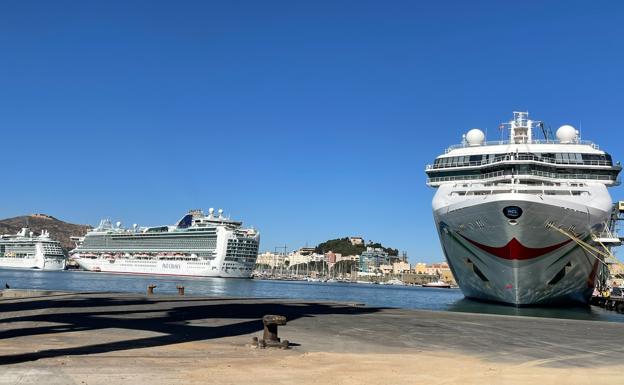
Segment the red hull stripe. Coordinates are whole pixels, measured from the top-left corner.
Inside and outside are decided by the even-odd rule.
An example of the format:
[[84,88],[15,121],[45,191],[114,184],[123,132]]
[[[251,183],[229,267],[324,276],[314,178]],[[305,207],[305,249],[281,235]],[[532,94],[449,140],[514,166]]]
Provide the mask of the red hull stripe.
[[508,260],[526,260],[536,258],[556,250],[572,241],[571,239],[558,244],[541,248],[530,248],[523,245],[516,239],[514,238],[504,246],[500,247],[494,247],[481,244],[468,238],[461,234],[458,234],[463,238],[480,249],[500,258]]

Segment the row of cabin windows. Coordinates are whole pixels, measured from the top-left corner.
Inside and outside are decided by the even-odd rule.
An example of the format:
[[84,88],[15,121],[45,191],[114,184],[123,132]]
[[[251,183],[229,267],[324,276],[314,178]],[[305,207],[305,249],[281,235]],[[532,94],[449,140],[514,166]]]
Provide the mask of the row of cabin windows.
[[558,168],[539,165],[531,165],[525,164],[523,165],[504,166],[494,167],[488,167],[487,169],[469,170],[456,170],[429,172],[428,175],[431,178],[446,177],[469,176],[479,176],[503,171],[502,172],[506,175],[526,175],[534,171],[564,176],[567,175],[579,174],[586,175],[599,175],[604,176],[604,179],[610,179],[615,180],[618,174],[618,171],[584,169]]
[[538,158],[542,158],[547,161],[553,162],[552,161],[564,163],[575,163],[582,164],[586,162],[590,164],[596,161],[608,162],[609,166],[613,163],[610,154],[591,154],[569,153],[509,153],[505,154],[485,154],[465,156],[460,156],[440,158],[436,159],[434,165],[443,167],[447,165],[467,164],[471,162],[489,163],[497,161],[502,161],[507,155],[529,156],[533,156]]

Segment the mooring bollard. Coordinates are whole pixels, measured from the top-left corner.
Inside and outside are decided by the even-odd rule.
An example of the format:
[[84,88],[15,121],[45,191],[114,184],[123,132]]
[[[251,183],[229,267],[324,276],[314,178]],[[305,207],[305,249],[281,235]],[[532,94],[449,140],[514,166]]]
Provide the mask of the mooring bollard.
[[251,346],[262,349],[269,347],[277,347],[283,349],[288,349],[290,344],[288,340],[281,340],[278,336],[278,325],[286,325],[286,317],[278,315],[265,315],[262,319],[264,327],[263,339],[259,339],[253,336]]
[[178,295],[183,296],[184,296],[185,291],[185,287],[183,286],[176,286],[176,287],[178,291]]
[[280,342],[278,335],[278,325],[286,325],[286,319],[284,316],[274,315],[266,315],[263,317],[264,331],[263,338],[267,343],[276,342]]
[[158,287],[157,286],[152,284],[150,284],[147,289],[147,294],[149,295],[153,295],[154,293],[154,288]]

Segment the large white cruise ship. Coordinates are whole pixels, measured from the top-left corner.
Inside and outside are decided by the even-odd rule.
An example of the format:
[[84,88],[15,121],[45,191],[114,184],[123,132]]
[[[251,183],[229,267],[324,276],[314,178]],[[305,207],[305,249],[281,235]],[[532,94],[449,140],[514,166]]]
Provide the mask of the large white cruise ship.
[[[582,245],[593,243],[593,234],[601,232],[609,219],[613,206],[607,187],[619,184],[618,177],[621,167],[612,163],[611,156],[593,143],[580,140],[579,132],[569,124],[561,126],[553,138],[542,122],[529,120],[527,112],[514,112],[514,120],[500,126],[509,130],[509,140],[486,142],[484,133],[477,129],[470,130],[464,137],[463,143],[449,148],[426,168],[427,185],[438,188],[432,202],[434,217],[444,254],[465,297],[522,305],[580,302],[587,303],[594,287],[594,279],[602,261]],[[542,132],[544,140],[533,138],[538,132]]]
[[258,255],[259,233],[251,228],[242,228],[242,223],[224,217],[221,209],[216,215],[211,207],[207,216],[200,210],[195,210],[188,213],[174,226],[139,227],[135,225],[130,229],[122,228],[119,222],[114,227],[109,220],[102,220],[99,226],[80,238],[73,238],[77,243],[76,248],[70,252],[70,257],[77,262],[80,267],[89,271],[134,274],[246,278],[251,276]]
[[59,242],[52,239],[47,231],[43,230],[39,236],[35,236],[33,232],[27,227],[20,230],[17,234],[9,235],[0,235],[0,268],[42,269],[43,270],[61,270],[65,269],[66,258]]

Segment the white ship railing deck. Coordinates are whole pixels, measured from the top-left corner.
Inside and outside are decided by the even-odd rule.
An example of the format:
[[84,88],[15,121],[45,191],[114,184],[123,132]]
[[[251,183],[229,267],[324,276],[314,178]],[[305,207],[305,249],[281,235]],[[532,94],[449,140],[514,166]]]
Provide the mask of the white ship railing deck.
[[619,178],[614,178],[610,175],[576,174],[568,174],[552,173],[534,170],[531,170],[523,172],[519,172],[512,175],[507,171],[500,171],[477,175],[465,175],[438,177],[427,178],[427,184],[429,185],[443,182],[480,180],[484,182],[488,182],[503,179],[511,179],[521,177],[534,177],[545,178],[550,181],[559,179],[561,180],[570,179],[583,181],[584,180],[591,180],[609,182],[615,185],[619,185],[620,181]]
[[492,159],[479,161],[459,162],[429,164],[426,166],[426,170],[437,169],[443,169],[461,167],[476,167],[486,165],[490,165],[513,161],[530,161],[535,163],[565,165],[592,166],[604,166],[611,167],[613,166],[612,162],[604,160],[586,160],[584,161],[557,159],[546,157],[540,157],[528,154],[506,154],[508,155],[496,157]]
[[569,143],[563,143],[558,140],[532,139],[530,142],[528,141],[506,140],[488,141],[483,142],[480,146],[472,146],[468,143],[461,143],[449,146],[444,153],[447,153],[453,150],[463,148],[469,148],[491,146],[505,145],[522,144],[545,144],[568,145],[586,145],[590,146],[594,149],[599,150],[599,146],[595,143],[591,141],[583,140],[579,140],[573,141]]

